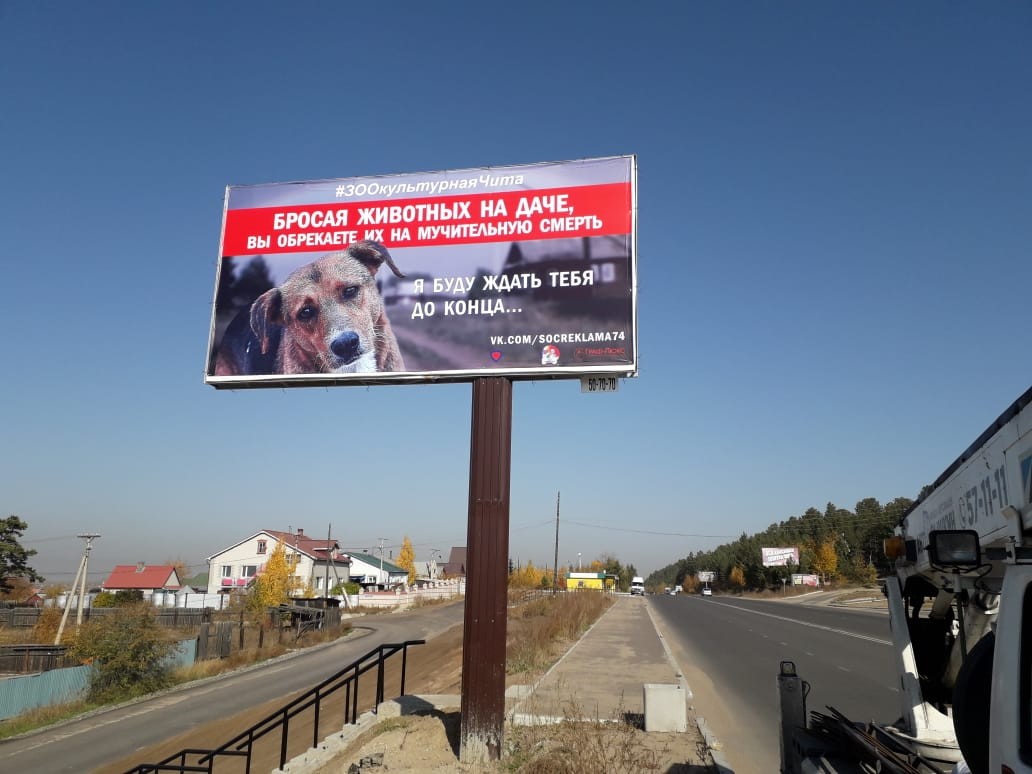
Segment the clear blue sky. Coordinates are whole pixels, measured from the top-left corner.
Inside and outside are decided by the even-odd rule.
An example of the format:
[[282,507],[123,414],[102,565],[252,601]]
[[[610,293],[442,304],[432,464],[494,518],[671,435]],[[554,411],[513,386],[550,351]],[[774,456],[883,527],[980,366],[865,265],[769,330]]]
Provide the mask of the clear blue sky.
[[1032,283],[1032,11],[1028,4],[856,3],[258,3],[0,2],[0,325],[0,512],[25,518],[36,569],[54,581],[71,582],[82,549],[79,532],[101,533],[90,561],[94,581],[116,564],[181,559],[198,570],[205,557],[262,528],[301,527],[359,550],[410,536],[420,554],[465,543],[471,388],[467,385],[218,392],[202,384],[225,185],[500,165],[637,153],[639,168],[640,376],[612,395],[582,395],[576,382],[520,383],[515,386],[510,553],[522,561],[551,564],[556,492],[562,491],[561,563],[610,553],[645,572],[830,501],[849,509],[862,497],[914,496],[1030,384],[1027,293]]

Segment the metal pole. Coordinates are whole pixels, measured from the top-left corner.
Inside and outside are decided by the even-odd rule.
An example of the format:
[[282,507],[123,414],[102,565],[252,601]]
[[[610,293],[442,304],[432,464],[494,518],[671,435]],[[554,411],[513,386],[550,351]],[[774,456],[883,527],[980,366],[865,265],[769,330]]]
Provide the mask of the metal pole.
[[555,546],[553,570],[552,589],[553,593],[557,593],[558,589],[558,563],[559,541],[559,524],[560,502],[560,492],[557,490],[556,517],[556,525]]
[[512,399],[512,381],[499,377],[475,378],[472,390],[472,404],[467,553],[467,587],[464,616],[460,743],[460,760],[474,763],[498,760],[501,754],[504,716],[506,627],[507,621],[507,570],[510,494]]
[[326,563],[324,570],[324,583],[323,596],[327,598],[330,597],[328,583],[330,562],[332,558],[332,549],[331,542],[332,524],[328,524],[327,542]]
[[388,538],[384,538],[380,537],[382,538],[378,538],[379,543],[380,565],[379,570],[378,583],[382,581],[385,589],[387,584],[383,578],[383,558],[384,544]]

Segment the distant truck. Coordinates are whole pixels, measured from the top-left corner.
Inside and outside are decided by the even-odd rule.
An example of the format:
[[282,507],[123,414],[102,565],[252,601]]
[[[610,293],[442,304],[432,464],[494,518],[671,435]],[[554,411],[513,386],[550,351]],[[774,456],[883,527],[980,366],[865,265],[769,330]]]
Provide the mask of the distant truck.
[[644,595],[645,593],[644,579],[640,576],[633,576],[630,586],[630,595]]
[[902,517],[894,536],[885,541],[885,554],[894,564],[895,572],[885,579],[902,717],[891,725],[854,723],[832,709],[830,716],[815,713],[807,727],[804,684],[791,661],[782,661],[778,682],[781,710],[781,771],[785,774],[809,772],[970,772],[977,774],[1032,774],[1032,392],[1030,388],[988,427],[926,490]]

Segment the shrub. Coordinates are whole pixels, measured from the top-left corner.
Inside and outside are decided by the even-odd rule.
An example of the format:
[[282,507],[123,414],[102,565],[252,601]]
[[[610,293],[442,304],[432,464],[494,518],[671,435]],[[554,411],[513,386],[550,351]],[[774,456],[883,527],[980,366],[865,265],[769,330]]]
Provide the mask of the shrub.
[[109,591],[102,591],[97,593],[92,602],[92,607],[99,608],[110,608],[116,606],[116,601],[115,594]]
[[54,641],[58,630],[63,613],[63,611],[55,606],[42,608],[33,629],[33,638],[35,642],[44,643],[49,643]]
[[91,679],[89,699],[97,701],[113,701],[140,695],[167,687],[171,684],[171,673],[166,661],[176,646],[175,642],[166,639],[156,621],[151,606],[142,605],[120,608],[117,613],[88,621],[80,628],[74,645],[70,649],[68,653],[84,662],[93,663],[96,668]]

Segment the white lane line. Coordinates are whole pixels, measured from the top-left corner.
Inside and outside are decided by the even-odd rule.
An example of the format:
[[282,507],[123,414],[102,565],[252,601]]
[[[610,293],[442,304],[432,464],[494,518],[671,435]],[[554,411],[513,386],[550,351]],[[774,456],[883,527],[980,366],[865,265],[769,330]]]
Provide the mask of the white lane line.
[[711,604],[733,608],[739,611],[772,618],[796,624],[847,636],[887,646],[891,646],[891,641],[840,629],[803,621],[735,605],[710,600]]

